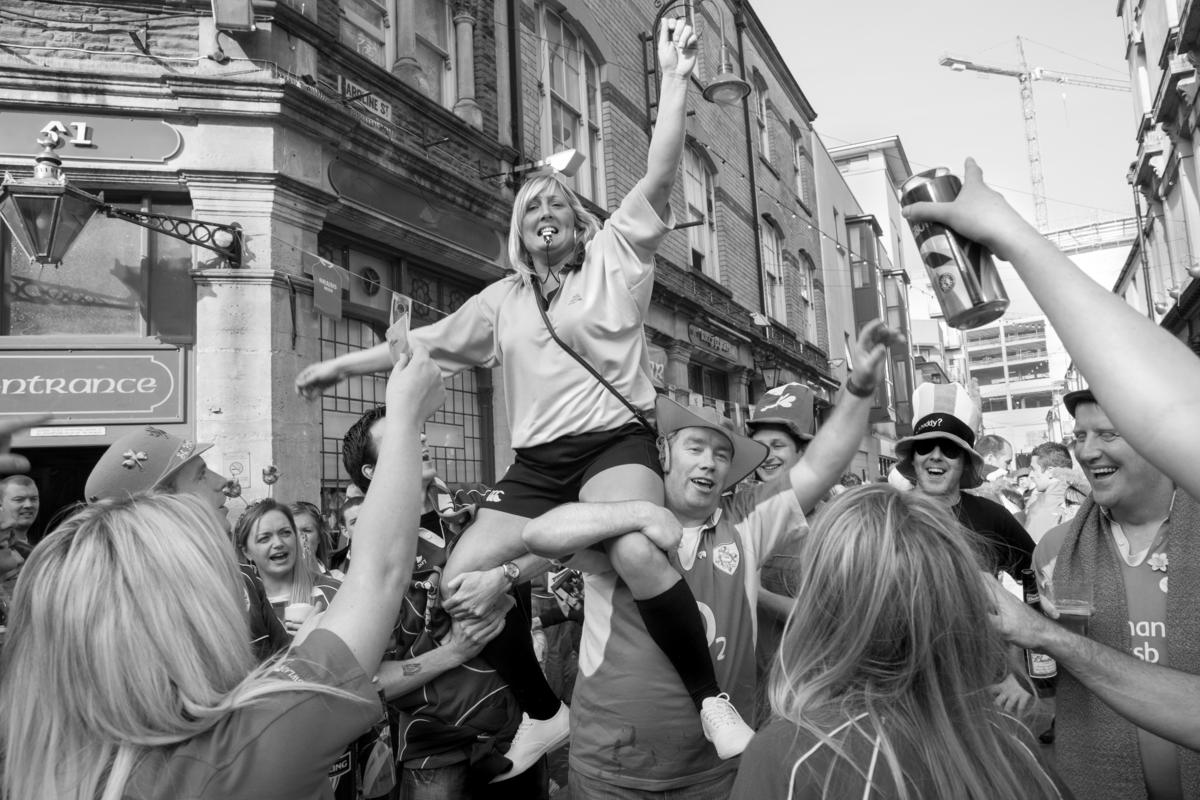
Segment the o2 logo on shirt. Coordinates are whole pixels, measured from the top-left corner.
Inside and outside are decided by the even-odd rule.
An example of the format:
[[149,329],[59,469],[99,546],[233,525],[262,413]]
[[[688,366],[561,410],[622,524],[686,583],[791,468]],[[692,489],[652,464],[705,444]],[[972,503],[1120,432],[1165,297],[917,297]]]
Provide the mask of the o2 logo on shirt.
[[720,648],[714,660],[720,661],[725,658],[727,643],[727,638],[723,636],[718,637],[715,615],[709,606],[702,602],[697,601],[697,606],[705,625],[707,642],[710,647],[715,645]]

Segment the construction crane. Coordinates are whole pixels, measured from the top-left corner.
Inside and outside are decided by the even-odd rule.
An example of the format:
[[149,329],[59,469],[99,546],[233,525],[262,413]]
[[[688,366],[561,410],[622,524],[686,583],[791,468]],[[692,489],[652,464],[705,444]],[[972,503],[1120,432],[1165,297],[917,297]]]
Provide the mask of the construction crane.
[[1048,81],[1068,85],[1127,92],[1131,90],[1130,83],[1092,76],[1053,71],[1037,67],[1031,70],[1027,65],[1022,38],[1017,36],[1017,48],[1020,64],[1019,70],[977,63],[967,59],[945,56],[939,60],[939,64],[959,72],[969,71],[1006,76],[1016,78],[1019,83],[1025,127],[1025,133],[1036,219],[1039,231],[1046,232],[1049,226],[1046,205],[1043,175],[1032,86],[1034,81]]

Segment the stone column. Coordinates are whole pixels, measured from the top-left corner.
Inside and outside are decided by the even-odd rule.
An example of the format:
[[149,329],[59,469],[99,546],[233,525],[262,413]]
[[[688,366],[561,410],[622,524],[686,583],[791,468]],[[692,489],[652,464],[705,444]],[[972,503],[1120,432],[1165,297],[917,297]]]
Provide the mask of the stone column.
[[475,0],[453,0],[453,19],[456,41],[455,55],[456,61],[455,66],[457,98],[453,108],[454,113],[476,128],[482,128],[482,113],[475,99],[474,52]]
[[[313,310],[311,280],[304,276],[307,253],[315,253],[327,203],[335,198],[300,184],[277,185],[266,179],[255,183],[189,176],[189,187],[197,219],[239,222],[245,230],[244,266],[235,270],[209,260],[199,251],[201,262],[193,276],[198,286],[197,330],[194,351],[194,398],[196,438],[216,444],[205,457],[211,468],[227,475],[228,465],[236,460],[243,464],[249,481],[242,498],[250,502],[269,493],[262,476],[263,467],[274,464],[281,474],[273,489],[275,497],[318,500],[321,469],[321,402],[302,399],[293,391],[295,377],[302,366],[319,358],[319,320]],[[239,501],[229,501],[231,517],[245,508]]]
[[665,382],[668,387],[684,390],[690,390],[687,369],[693,347],[688,343],[677,341],[667,346],[668,359],[666,367]]

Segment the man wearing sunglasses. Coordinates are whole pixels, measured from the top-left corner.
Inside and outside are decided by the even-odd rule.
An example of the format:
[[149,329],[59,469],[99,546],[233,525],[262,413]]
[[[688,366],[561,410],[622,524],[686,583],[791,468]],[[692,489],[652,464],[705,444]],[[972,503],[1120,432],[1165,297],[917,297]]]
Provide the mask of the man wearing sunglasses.
[[919,386],[913,396],[913,407],[917,419],[913,435],[896,442],[897,470],[915,484],[915,490],[947,507],[964,526],[985,538],[992,549],[993,571],[1009,573],[1019,584],[1022,570],[1030,568],[1034,543],[1019,522],[1000,504],[964,491],[980,487],[986,467],[982,456],[974,449],[975,437],[981,418],[979,408],[960,384],[927,384]]
[[[915,485],[913,490],[946,507],[964,527],[980,535],[989,544],[992,571],[997,574],[1005,572],[1021,586],[1021,571],[1031,567],[1034,543],[1020,523],[1000,503],[963,491],[981,486],[987,468],[981,455],[974,448],[975,436],[981,421],[980,408],[960,384],[927,384],[919,386],[912,397],[916,421],[913,435],[896,442],[897,471]],[[993,688],[997,705],[1010,713],[1023,714],[1032,709],[1034,697],[1010,674]],[[1021,664],[1021,652],[1014,648],[1011,653],[1013,664]]]

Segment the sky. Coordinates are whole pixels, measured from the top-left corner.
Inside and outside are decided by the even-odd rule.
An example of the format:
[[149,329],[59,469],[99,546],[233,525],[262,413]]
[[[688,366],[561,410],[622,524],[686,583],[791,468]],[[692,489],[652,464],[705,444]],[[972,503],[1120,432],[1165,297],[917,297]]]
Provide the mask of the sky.
[[[959,174],[966,155],[976,158],[988,181],[1032,222],[1034,213],[1019,85],[1015,78],[954,71],[938,64],[940,56],[951,55],[1008,69],[1019,66],[1016,38],[1023,37],[1028,67],[1128,81],[1122,26],[1114,0],[863,0],[856,2],[811,2],[807,0],[750,0],[817,114],[814,126],[827,148],[899,134],[913,171],[947,165]],[[1050,229],[1133,215],[1130,189],[1125,176],[1137,148],[1133,99],[1128,93],[1040,82],[1033,85]]]

